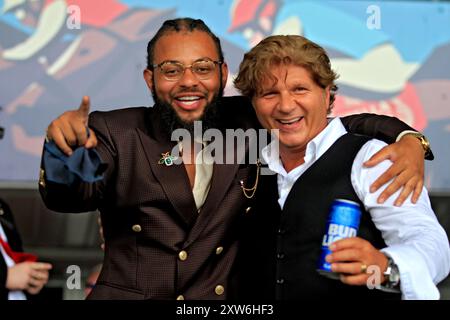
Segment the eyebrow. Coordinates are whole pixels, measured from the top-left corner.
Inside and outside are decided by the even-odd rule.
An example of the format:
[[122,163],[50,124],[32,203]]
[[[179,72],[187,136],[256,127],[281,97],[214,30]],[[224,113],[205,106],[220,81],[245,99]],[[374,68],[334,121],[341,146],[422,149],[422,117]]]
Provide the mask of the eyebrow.
[[[209,57],[201,57],[201,58],[194,60],[192,63],[203,61],[209,60],[207,61],[221,61],[219,60],[215,60]],[[180,61],[176,60],[165,60],[157,64],[159,65],[165,63],[179,63],[184,65],[185,64]]]

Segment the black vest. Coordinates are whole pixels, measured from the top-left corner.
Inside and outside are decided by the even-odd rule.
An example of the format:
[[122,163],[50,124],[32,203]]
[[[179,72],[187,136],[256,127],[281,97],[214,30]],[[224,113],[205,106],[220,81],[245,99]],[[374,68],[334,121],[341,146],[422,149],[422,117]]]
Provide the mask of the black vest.
[[358,202],[363,210],[358,236],[367,240],[375,247],[380,249],[386,246],[382,238],[355,192],[350,179],[352,165],[356,154],[370,138],[351,134],[347,134],[342,137],[296,181],[286,200],[283,212],[279,207],[276,175],[260,177],[260,181],[252,208],[243,219],[241,231],[242,240],[239,258],[241,294],[241,298],[248,299],[290,300],[331,298],[336,299],[359,299],[372,298],[391,299],[400,298],[399,294],[386,293],[376,289],[370,290],[365,286],[348,286],[337,280],[333,280],[319,275],[316,268],[320,253],[322,240],[326,230],[326,225],[330,207],[334,199],[342,198]]

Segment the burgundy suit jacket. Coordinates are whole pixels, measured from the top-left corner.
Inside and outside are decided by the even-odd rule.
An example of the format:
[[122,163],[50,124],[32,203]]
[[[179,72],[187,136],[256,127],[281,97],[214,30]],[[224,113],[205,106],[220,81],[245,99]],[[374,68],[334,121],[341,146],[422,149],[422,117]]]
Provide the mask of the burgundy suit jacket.
[[[97,149],[103,161],[108,165],[103,181],[93,184],[80,183],[71,187],[54,184],[48,181],[40,184],[40,190],[47,207],[55,211],[70,212],[81,212],[98,209],[101,213],[106,247],[103,268],[97,283],[89,298],[94,299],[174,299],[183,297],[187,299],[222,299],[230,297],[230,284],[233,264],[237,250],[236,224],[238,216],[245,213],[247,199],[240,188],[240,180],[247,180],[251,166],[235,164],[215,164],[209,193],[200,214],[197,210],[187,174],[183,165],[166,166],[158,163],[162,154],[171,150],[175,145],[161,127],[162,123],[156,108],[130,108],[108,112],[93,112],[90,117],[89,125],[95,132],[99,140]],[[225,122],[228,128],[248,126],[250,122],[244,114],[243,119],[235,117],[235,113],[226,113],[231,115]]]

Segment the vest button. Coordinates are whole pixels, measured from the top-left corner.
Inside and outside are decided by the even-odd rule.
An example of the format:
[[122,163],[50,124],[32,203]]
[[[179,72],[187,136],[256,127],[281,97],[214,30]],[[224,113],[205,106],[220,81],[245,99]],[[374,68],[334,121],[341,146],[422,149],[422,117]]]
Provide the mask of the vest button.
[[280,285],[284,284],[284,279],[282,278],[280,278],[276,280],[276,283]]
[[1,207],[0,210],[0,216],[4,215],[4,211]]
[[246,213],[250,213],[249,212],[252,208],[251,207],[247,207],[245,211]]
[[285,255],[284,253],[278,253],[277,255],[277,259],[281,259],[279,260],[284,259]]
[[188,256],[187,252],[183,250],[184,251],[180,251],[178,255],[178,256],[181,261],[185,261],[186,260]]
[[219,247],[217,247],[216,250],[216,255],[220,255],[223,251],[224,248],[221,246]]
[[281,235],[285,234],[285,230],[281,228],[279,228],[277,232],[280,236]]

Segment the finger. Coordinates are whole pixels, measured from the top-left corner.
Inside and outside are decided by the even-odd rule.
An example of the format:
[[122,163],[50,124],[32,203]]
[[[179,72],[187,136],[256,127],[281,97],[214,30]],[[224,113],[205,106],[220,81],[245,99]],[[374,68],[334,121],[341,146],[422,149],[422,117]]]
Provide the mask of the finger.
[[43,262],[34,262],[32,266],[34,268],[32,269],[43,271],[47,270],[51,270],[52,268],[52,264]]
[[383,161],[387,159],[391,159],[392,155],[390,151],[391,148],[388,146],[386,146],[376,153],[368,160],[365,163],[364,161],[364,166],[367,167],[371,167],[375,166]]
[[86,143],[88,139],[88,132],[83,122],[75,122],[71,124],[72,126],[73,131],[75,135],[76,141],[76,145],[79,146],[85,146]]
[[413,192],[417,183],[416,182],[415,183],[416,179],[412,179],[406,184],[405,184],[400,194],[397,198],[394,203],[395,206],[401,206],[406,200]]
[[33,295],[34,295],[40,292],[43,287],[43,285],[33,286],[29,285],[26,289],[27,292]]
[[345,250],[336,251],[326,257],[326,261],[330,263],[341,262],[350,262],[357,261],[361,260],[361,251],[358,249],[343,249]]
[[[402,186],[406,186],[406,184],[409,179],[410,178],[408,174],[404,172],[403,172],[395,178],[383,191],[379,196],[377,200],[378,203],[383,203],[392,195],[399,190]],[[410,189],[408,195],[411,191]]]
[[356,275],[357,274],[361,274],[361,262],[353,262],[351,263],[335,263],[331,264],[331,268],[333,272],[345,274],[352,274]]
[[372,193],[376,191],[382,186],[386,184],[386,183],[390,181],[400,173],[400,171],[397,165],[393,164],[394,165],[391,165],[387,171],[386,171],[373,182],[370,187],[370,192]]
[[340,279],[344,284],[351,285],[366,285],[367,283],[368,276],[367,274],[347,275],[342,274],[340,275]]
[[69,156],[73,153],[72,149],[67,142],[63,133],[61,129],[60,128],[56,126],[52,128],[52,131],[51,138],[60,150],[65,154]]
[[86,125],[89,114],[90,108],[90,100],[89,96],[84,96],[82,99],[82,101],[78,110],[79,115],[84,119],[82,120],[86,120]]
[[48,271],[38,271],[34,270],[31,274],[31,277],[37,280],[41,280],[42,281],[47,282],[48,278]]
[[72,147],[76,147],[77,145],[77,135],[74,128],[73,123],[64,121],[60,121],[57,125],[61,130],[66,141],[68,145]]
[[37,287],[42,286],[45,282],[41,280],[31,277],[28,281],[28,286],[31,287]]
[[32,287],[27,287],[26,290],[29,294],[34,295],[38,293],[39,293],[40,290],[38,288]]
[[329,248],[334,252],[335,251],[354,248],[357,249],[361,249],[365,245],[366,245],[367,241],[359,237],[349,237],[351,238],[346,238],[338,240],[332,243]]
[[422,178],[417,184],[416,184],[412,198],[412,200],[410,200],[414,203],[418,203],[417,202],[422,192],[424,183]]
[[89,133],[89,138],[87,140],[85,144],[85,147],[89,149],[90,148],[95,148],[97,145],[98,141],[96,136],[93,130],[89,129],[90,135]]

